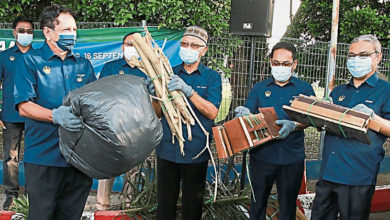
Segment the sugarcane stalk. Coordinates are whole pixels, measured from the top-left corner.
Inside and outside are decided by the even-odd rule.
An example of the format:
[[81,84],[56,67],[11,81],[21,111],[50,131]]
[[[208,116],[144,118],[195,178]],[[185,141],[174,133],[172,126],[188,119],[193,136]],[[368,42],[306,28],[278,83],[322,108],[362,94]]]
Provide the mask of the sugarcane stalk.
[[[168,100],[168,96],[164,93],[162,93],[162,87],[160,83],[159,82],[157,75],[151,65],[148,58],[144,52],[143,47],[146,43],[143,41],[141,36],[137,33],[135,34],[134,35],[134,45],[140,56],[142,60],[143,65],[146,69],[147,73],[153,80],[154,86],[155,84],[156,94],[161,97],[164,102],[160,102],[163,108],[164,107],[165,107],[167,111],[163,111],[165,117],[167,118],[168,124],[171,123],[170,129],[171,128],[175,128],[172,130],[172,134],[175,134],[178,138],[180,140],[184,142],[184,138],[178,134],[179,129],[176,122],[177,122],[178,113],[176,111],[172,103]],[[141,46],[143,42],[145,44]],[[136,37],[139,36],[139,38]]]
[[[161,64],[160,66],[161,60],[157,55],[156,57],[156,51],[160,49],[156,43],[153,44],[155,44],[155,48],[153,49],[150,45],[146,44],[142,45],[142,49],[144,50],[145,54],[149,60],[157,75],[161,76],[165,76],[168,74],[165,70]],[[170,94],[174,97],[173,101],[176,105],[179,110],[182,114],[186,121],[189,121],[191,125],[195,125],[195,122],[188,110],[184,101],[181,97],[182,96],[182,92],[175,91],[171,91]],[[134,40],[142,44],[142,39],[143,39],[139,33],[133,35]],[[165,79],[165,83],[168,84],[170,80],[166,76]],[[160,51],[162,55],[166,59],[165,55],[163,55],[162,51]]]

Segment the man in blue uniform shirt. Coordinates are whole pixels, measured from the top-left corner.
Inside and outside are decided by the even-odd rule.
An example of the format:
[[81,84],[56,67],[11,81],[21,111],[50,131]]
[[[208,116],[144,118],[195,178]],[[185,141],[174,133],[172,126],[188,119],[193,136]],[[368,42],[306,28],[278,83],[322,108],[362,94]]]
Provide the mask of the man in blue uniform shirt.
[[41,48],[30,52],[24,55],[24,62],[19,62],[17,71],[21,74],[15,75],[15,91],[14,96],[15,104],[21,116],[25,117],[25,147],[24,162],[26,181],[26,189],[29,201],[28,220],[79,220],[91,187],[92,179],[68,164],[60,153],[58,127],[61,126],[65,129],[75,132],[82,129],[82,120],[79,116],[73,115],[71,106],[62,106],[62,100],[69,92],[95,80],[95,76],[91,63],[86,59],[76,56],[71,52],[76,40],[76,24],[73,12],[68,8],[58,5],[53,5],[45,8],[42,12],[40,18],[40,24],[46,40]]
[[290,120],[287,114],[282,108],[283,105],[289,105],[292,99],[300,94],[310,96],[315,94],[310,84],[292,76],[292,73],[296,67],[298,62],[296,59],[296,48],[292,43],[286,42],[279,42],[273,47],[270,55],[271,71],[272,77],[257,83],[250,92],[246,102],[245,107],[240,106],[235,109],[237,117],[259,112],[258,108],[263,107],[274,107],[279,120],[275,122],[282,126],[278,140],[265,144],[250,151],[250,175],[252,182],[253,191],[252,200],[250,208],[250,219],[257,220],[262,219],[266,220],[266,209],[270,192],[275,181],[277,186],[278,196],[280,206],[279,219],[288,220],[286,219],[295,220],[296,210],[296,200],[299,192],[304,170],[304,160],[305,156],[304,141],[304,132],[303,130],[306,126]]
[[335,104],[350,108],[370,114],[373,118],[381,124],[380,132],[369,130],[368,134],[371,141],[371,145],[360,142],[350,138],[343,138],[327,133],[325,139],[320,177],[316,185],[316,196],[313,204],[312,215],[312,220],[327,219],[336,219],[339,212],[341,219],[369,219],[369,215],[372,196],[375,190],[376,179],[379,169],[380,163],[384,156],[384,152],[383,145],[390,133],[390,85],[386,82],[378,78],[376,71],[382,56],[380,42],[372,35],[362,35],[352,40],[349,49],[347,64],[348,69],[352,77],[349,83],[340,85],[334,89],[330,95]]
[[136,32],[131,32],[124,37],[122,46],[121,46],[123,54],[123,58],[118,60],[116,60],[109,62],[104,65],[101,73],[99,78],[101,78],[112,75],[119,74],[129,74],[137,76],[144,78],[146,78],[146,75],[134,65],[130,64],[130,61],[133,56],[137,58],[138,60],[139,56],[138,53],[133,45],[133,37],[132,35]]
[[[181,154],[177,140],[173,145],[172,140],[172,135],[165,117],[162,117],[163,133],[163,138],[156,150],[157,155],[158,181],[158,201],[157,218],[166,220],[169,219],[175,219],[176,213],[176,205],[181,187],[182,195],[182,199],[181,218],[186,220],[195,219],[201,219],[202,213],[202,208],[208,162],[210,156],[207,150],[195,159],[206,145],[206,137],[198,124],[192,127],[192,141],[187,140],[187,133],[186,126],[183,126],[183,132],[185,140],[184,145],[184,149],[185,157]],[[211,133],[211,129],[213,125],[213,120],[216,118],[221,100],[221,94],[222,88],[220,75],[200,62],[201,57],[207,52],[207,32],[202,28],[196,26],[192,26],[187,28],[181,41],[181,45],[179,55],[183,63],[173,68],[174,74],[168,85],[169,91],[178,90],[182,91],[189,101],[196,115],[199,119],[206,130]],[[161,108],[155,112],[161,117]]]
[[[131,58],[134,57],[137,59],[140,57],[138,53],[133,45],[133,34],[136,32],[132,32],[124,36],[122,46],[121,46],[123,54],[123,58],[118,60],[111,61],[107,63],[103,66],[102,72],[100,74],[99,79],[107,76],[119,74],[130,74],[136,76],[141,77],[145,79],[147,78],[146,74],[144,73],[138,68],[130,63]],[[97,201],[96,208],[99,210],[107,210],[110,205],[110,193],[112,189],[115,177],[111,179],[99,180],[98,188],[97,193]]]
[[19,178],[18,174],[19,166],[20,146],[24,128],[24,120],[14,108],[14,100],[13,96],[14,90],[14,76],[19,73],[15,72],[17,60],[22,59],[22,55],[32,49],[31,45],[33,38],[33,20],[25,16],[19,16],[14,19],[12,26],[13,32],[12,30],[16,42],[14,46],[0,53],[0,78],[3,89],[2,98],[3,100],[0,125],[3,129],[3,147],[4,151],[3,170],[3,177],[6,199],[3,205],[3,209],[7,211],[14,198],[18,197],[19,185]]

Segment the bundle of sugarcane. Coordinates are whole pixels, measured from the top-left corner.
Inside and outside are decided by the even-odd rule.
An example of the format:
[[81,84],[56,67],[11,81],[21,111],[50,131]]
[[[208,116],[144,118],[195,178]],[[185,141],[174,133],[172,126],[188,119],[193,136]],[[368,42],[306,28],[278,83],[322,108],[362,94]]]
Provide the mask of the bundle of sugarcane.
[[159,99],[165,117],[172,133],[172,142],[174,143],[176,137],[180,147],[181,154],[184,155],[184,139],[182,129],[182,122],[187,126],[188,136],[188,140],[192,140],[191,125],[195,125],[195,121],[190,112],[192,110],[182,91],[168,91],[167,85],[171,79],[170,76],[174,73],[168,59],[163,53],[161,48],[156,44],[149,33],[146,28],[146,34],[143,38],[139,33],[133,34],[133,44],[142,59],[139,62],[134,56],[130,63],[134,64],[150,77],[155,87],[157,99]]
[[[166,42],[166,39],[161,49],[152,38],[147,28],[145,26],[145,37],[143,37],[138,33],[133,34],[133,44],[138,53],[141,58],[139,61],[134,55],[129,63],[136,66],[148,76],[150,77],[155,87],[157,97],[152,97],[160,101],[160,104],[163,110],[163,113],[167,121],[172,134],[172,142],[174,143],[176,137],[177,141],[178,141],[181,153],[184,157],[184,139],[182,129],[182,123],[186,124],[188,135],[187,134],[188,140],[192,140],[191,126],[197,122],[206,137],[205,147],[194,159],[201,155],[204,151],[208,151],[210,155],[215,174],[217,173],[214,159],[209,146],[209,133],[205,129],[193,110],[190,105],[185,95],[180,91],[169,91],[167,86],[171,79],[170,76],[174,74],[171,66],[167,57],[163,53],[163,49]],[[216,200],[217,188],[218,183],[217,176],[215,176],[214,201]]]

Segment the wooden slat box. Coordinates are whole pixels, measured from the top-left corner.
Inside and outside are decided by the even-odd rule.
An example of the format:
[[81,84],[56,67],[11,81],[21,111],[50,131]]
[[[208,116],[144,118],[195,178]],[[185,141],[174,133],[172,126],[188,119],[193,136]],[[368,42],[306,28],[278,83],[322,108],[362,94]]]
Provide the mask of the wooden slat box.
[[301,94],[299,97],[295,98],[290,106],[282,106],[292,120],[326,130],[326,131],[341,137],[352,138],[365,143],[370,144],[370,140],[367,134],[369,128],[379,132],[380,127],[374,120],[370,120],[370,115],[328,102],[320,100],[315,97],[309,97]]
[[274,108],[270,107],[271,108],[260,108],[260,113],[254,115],[239,117],[225,123],[221,126],[217,126],[212,128],[214,138],[218,154],[218,158],[226,158],[244,150],[260,145],[278,137],[279,135],[280,126],[275,123],[277,116]]

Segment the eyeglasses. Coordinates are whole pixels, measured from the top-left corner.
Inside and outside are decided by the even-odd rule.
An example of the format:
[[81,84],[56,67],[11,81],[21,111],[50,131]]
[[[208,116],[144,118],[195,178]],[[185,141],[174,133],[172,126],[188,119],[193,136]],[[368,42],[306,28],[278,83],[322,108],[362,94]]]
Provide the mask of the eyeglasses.
[[134,46],[132,41],[127,41],[129,42],[124,42],[123,45],[130,47]]
[[25,33],[29,34],[33,34],[33,29],[26,29],[20,28],[16,30],[18,34],[19,33],[24,34]]
[[271,62],[271,66],[279,66],[290,67],[293,65],[293,61],[292,63],[287,61],[281,63],[278,61],[271,61],[270,64]]
[[364,51],[357,54],[353,53],[348,53],[347,57],[350,58],[357,57],[355,56],[364,57],[368,57],[372,55],[373,54],[379,53],[376,51],[372,52],[368,52]]
[[196,50],[200,48],[205,47],[205,45],[202,45],[193,43],[183,42],[183,41],[180,43],[181,47],[185,47],[183,48],[189,47]]

